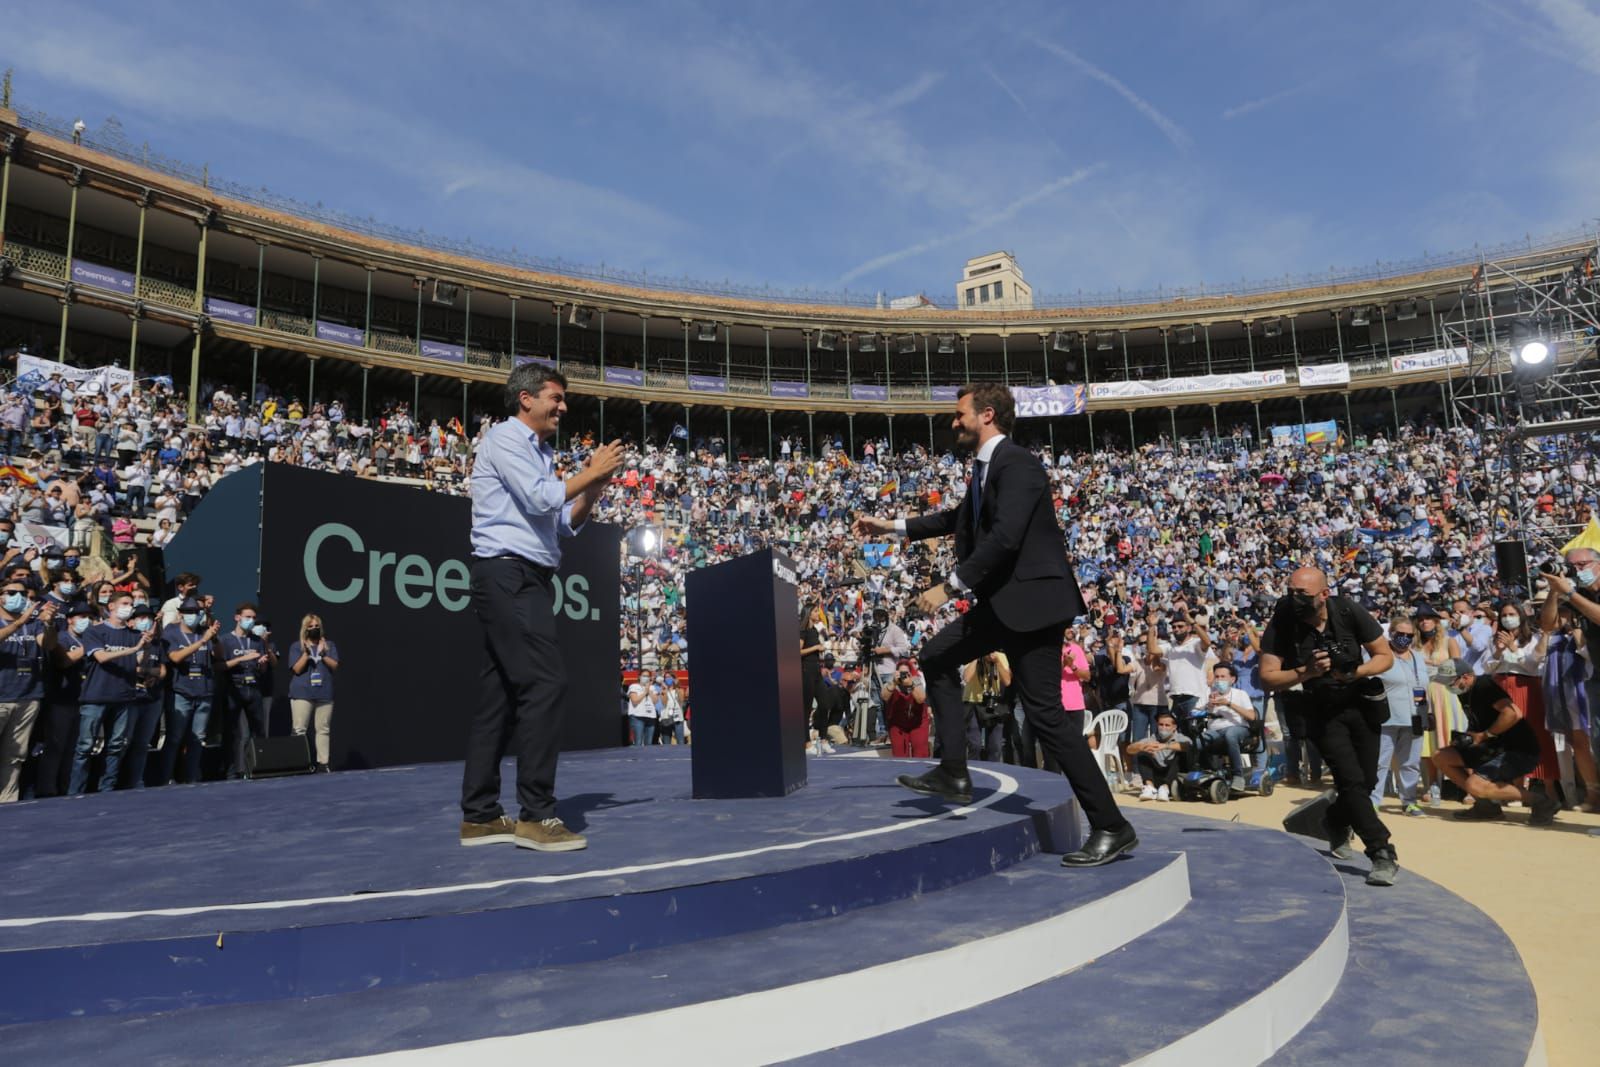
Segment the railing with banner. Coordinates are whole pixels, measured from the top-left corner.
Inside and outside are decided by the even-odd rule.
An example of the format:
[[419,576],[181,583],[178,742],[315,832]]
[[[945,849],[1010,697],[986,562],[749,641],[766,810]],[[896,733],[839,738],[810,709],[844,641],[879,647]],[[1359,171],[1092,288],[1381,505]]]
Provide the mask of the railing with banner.
[[1121,399],[1263,389],[1287,384],[1287,373],[1282,369],[1228,374],[1217,374],[1146,381],[1133,381],[1097,383],[1088,386],[1089,397],[1093,399]]

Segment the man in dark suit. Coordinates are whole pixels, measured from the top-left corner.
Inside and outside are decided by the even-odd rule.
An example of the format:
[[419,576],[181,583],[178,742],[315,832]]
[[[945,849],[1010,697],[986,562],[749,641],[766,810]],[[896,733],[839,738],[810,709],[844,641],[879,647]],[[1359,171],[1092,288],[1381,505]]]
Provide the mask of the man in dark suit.
[[1067,623],[1086,611],[1068,558],[1044,469],[1036,456],[1007,437],[1016,416],[1013,398],[1005,386],[980,382],[961,389],[954,424],[958,444],[977,453],[968,492],[958,507],[909,519],[856,518],[855,532],[864,538],[896,533],[913,540],[954,534],[958,564],[947,581],[920,594],[914,607],[930,614],[954,597],[975,597],[975,607],[943,628],[919,656],[940,742],[941,764],[921,776],[901,775],[897,781],[908,788],[965,804],[972,800],[972,788],[967,766],[959,667],[997,649],[1007,654],[1020,702],[1042,748],[1062,767],[1090,824],[1091,834],[1083,849],[1064,857],[1063,866],[1101,866],[1137,845],[1136,834],[1118,810],[1102,771],[1079,729],[1074,729],[1062,705],[1060,684],[1063,637]]

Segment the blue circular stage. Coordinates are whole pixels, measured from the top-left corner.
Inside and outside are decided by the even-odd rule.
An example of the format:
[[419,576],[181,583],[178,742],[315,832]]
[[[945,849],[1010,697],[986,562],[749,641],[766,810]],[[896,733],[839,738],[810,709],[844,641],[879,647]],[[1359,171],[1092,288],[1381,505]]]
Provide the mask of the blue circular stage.
[[[691,801],[687,751],[649,748],[563,757],[560,816],[592,841],[586,852],[548,855],[502,846],[462,849],[456,841],[459,764],[440,764],[292,780],[224,783],[14,805],[0,812],[0,847],[11,862],[0,888],[0,1047],[29,1060],[276,1064],[364,1058],[442,1063],[611,1062],[642,1055],[663,1063],[854,1062],[1093,1063],[1427,1061],[1452,1053],[1436,1017],[1444,983],[1456,1011],[1474,1011],[1474,1063],[1522,1065],[1537,1048],[1534,994],[1510,942],[1474,908],[1409,872],[1394,890],[1373,891],[1296,837],[1164,812],[1135,812],[1142,847],[1131,857],[1093,871],[1062,870],[1057,855],[1080,842],[1079,812],[1062,777],[1008,766],[975,764],[975,802],[957,809],[892,784],[904,764],[876,758],[813,758],[807,788],[781,799]],[[1463,962],[1500,985],[1478,1009],[1455,975]]]

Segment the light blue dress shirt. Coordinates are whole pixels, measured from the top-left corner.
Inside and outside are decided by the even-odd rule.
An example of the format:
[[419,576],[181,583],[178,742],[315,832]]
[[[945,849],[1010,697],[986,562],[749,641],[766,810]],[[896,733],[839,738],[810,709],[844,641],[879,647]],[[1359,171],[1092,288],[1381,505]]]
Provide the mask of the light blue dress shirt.
[[471,541],[474,558],[512,555],[553,568],[561,564],[560,538],[576,536],[577,530],[571,524],[572,504],[566,501],[565,484],[555,470],[555,451],[515,416],[492,426],[479,446],[471,474],[472,520]]

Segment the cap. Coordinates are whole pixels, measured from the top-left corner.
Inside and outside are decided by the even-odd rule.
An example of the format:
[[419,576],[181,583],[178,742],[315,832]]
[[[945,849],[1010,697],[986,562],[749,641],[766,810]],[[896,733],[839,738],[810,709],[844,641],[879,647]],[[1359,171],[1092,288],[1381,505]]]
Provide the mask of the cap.
[[1431,618],[1435,619],[1440,618],[1439,613],[1430,605],[1425,603],[1418,606],[1413,613],[1415,619],[1422,619]]
[[1469,676],[1477,673],[1471,663],[1467,659],[1458,657],[1453,660],[1453,665],[1455,672],[1457,678],[1464,676]]
[[94,614],[94,610],[88,603],[81,601],[76,601],[71,603],[67,610],[67,616],[72,617],[90,615]]
[[821,658],[821,662],[825,664],[832,665],[836,662],[836,658],[835,654],[830,652],[831,653],[824,653]]
[[63,551],[59,545],[52,543],[44,548],[43,553],[46,558],[54,559],[63,557]]
[[628,696],[637,695],[644,695],[646,691],[644,687],[639,683],[636,682],[629,685],[627,692]]
[[134,616],[145,615],[153,615],[153,608],[151,604],[147,602],[137,602],[133,604],[132,612]]
[[196,612],[200,610],[200,606],[198,602],[192,598],[186,598],[179,604],[179,611],[185,613],[192,612]]

